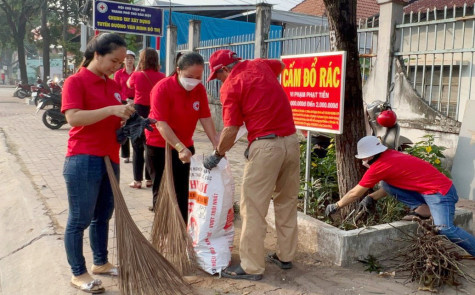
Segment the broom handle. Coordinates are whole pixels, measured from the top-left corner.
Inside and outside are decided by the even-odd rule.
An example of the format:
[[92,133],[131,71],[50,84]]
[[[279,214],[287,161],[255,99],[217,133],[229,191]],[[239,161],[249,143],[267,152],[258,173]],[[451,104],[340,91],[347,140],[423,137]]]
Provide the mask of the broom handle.
[[110,182],[112,190],[114,196],[114,200],[115,202],[119,201],[119,203],[121,198],[124,203],[125,203],[123,199],[123,198],[118,197],[121,195],[120,188],[111,163],[110,158],[109,156],[105,156],[104,159],[107,172]]
[[172,163],[171,146],[167,142],[165,150],[165,171],[164,175],[167,175],[167,186],[168,192],[170,196],[174,196],[176,199],[176,194],[175,190]]

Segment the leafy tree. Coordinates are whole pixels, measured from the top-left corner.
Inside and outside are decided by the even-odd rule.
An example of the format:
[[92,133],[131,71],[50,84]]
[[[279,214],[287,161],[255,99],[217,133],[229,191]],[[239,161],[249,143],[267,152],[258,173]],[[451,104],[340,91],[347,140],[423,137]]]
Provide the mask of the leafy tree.
[[357,46],[357,25],[356,12],[357,0],[324,0],[331,34],[330,38],[334,49],[347,52],[346,77],[345,86],[343,134],[337,135],[335,140],[338,177],[338,184],[341,197],[358,183],[364,172],[363,166],[353,157],[357,151],[357,141],[365,135],[361,74],[360,73],[359,54]]
[[5,14],[5,19],[8,25],[9,31],[14,41],[18,51],[18,58],[21,80],[24,81],[28,81],[26,66],[25,44],[24,42],[27,29],[27,25],[28,21],[32,16],[40,7],[43,1],[33,0],[0,0],[0,8]]
[[[15,45],[13,38],[7,29],[2,29],[4,30],[0,30],[0,70],[2,70],[3,66],[7,66],[7,70],[6,74],[9,78],[12,68],[12,56],[14,51]],[[0,10],[0,28],[7,28],[8,26],[5,15],[3,10]]]

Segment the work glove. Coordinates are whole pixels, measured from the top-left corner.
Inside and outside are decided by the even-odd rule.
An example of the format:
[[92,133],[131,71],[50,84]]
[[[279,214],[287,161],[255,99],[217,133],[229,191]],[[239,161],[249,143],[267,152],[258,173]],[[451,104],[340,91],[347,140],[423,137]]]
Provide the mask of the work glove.
[[220,161],[223,157],[224,156],[217,155],[214,151],[213,154],[210,155],[204,158],[203,165],[206,169],[212,170],[211,169],[217,166]]
[[359,212],[360,211],[363,210],[368,213],[374,211],[376,202],[373,198],[368,195],[359,203],[357,208]]
[[339,210],[339,207],[337,203],[335,203],[327,205],[326,209],[325,210],[325,216],[327,216],[327,217],[335,213]]
[[117,142],[121,144],[125,143],[125,142],[129,137],[133,143],[141,137],[143,132],[145,128],[150,131],[154,131],[151,125],[157,122],[155,119],[147,118],[145,119],[136,112],[134,112],[127,121],[125,125],[116,131]]

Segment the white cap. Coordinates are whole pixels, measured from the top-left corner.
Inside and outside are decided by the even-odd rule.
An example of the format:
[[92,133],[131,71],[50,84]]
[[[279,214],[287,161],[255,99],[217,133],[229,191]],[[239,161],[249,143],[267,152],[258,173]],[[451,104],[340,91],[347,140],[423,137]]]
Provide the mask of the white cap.
[[388,149],[387,148],[387,147],[383,145],[377,137],[373,136],[366,136],[364,137],[358,141],[357,145],[357,149],[358,153],[355,157],[358,159],[362,159],[370,157],[383,152]]
[[132,55],[135,59],[136,56],[134,52],[130,50],[127,50],[126,53],[126,55]]

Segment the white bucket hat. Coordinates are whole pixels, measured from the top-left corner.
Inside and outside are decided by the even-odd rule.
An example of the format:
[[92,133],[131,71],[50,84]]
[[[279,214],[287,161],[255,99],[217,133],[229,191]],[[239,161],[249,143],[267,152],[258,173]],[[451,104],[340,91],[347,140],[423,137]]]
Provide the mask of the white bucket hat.
[[362,159],[370,157],[383,152],[388,149],[387,148],[387,147],[383,145],[377,137],[373,136],[366,136],[364,137],[358,141],[357,145],[357,149],[358,153],[355,157],[358,159]]

